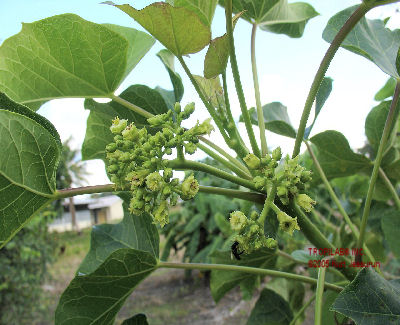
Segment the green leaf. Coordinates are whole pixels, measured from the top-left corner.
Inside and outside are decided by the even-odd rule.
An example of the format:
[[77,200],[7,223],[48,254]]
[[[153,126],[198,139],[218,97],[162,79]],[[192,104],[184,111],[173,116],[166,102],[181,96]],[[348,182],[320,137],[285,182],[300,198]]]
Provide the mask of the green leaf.
[[308,139],[309,136],[317,118],[321,110],[329,96],[332,90],[332,87],[333,79],[332,79],[328,77],[324,77],[322,81],[315,100],[315,110],[314,119],[311,125],[305,129],[304,138],[304,139]]
[[137,314],[128,319],[124,320],[121,325],[149,325],[147,321],[146,315],[142,314]]
[[[336,325],[338,324],[335,320],[335,312],[330,310],[330,308],[336,299],[339,294],[339,293],[332,291],[326,291],[323,295],[322,314],[321,324],[328,325]],[[340,324],[343,324],[343,322],[345,318],[344,316],[338,313],[336,313],[336,317]]]
[[335,301],[331,309],[336,311],[353,319],[358,324],[372,325],[373,324],[400,324],[400,288],[390,281],[386,281],[385,279],[369,268],[364,268],[358,273],[356,277],[339,295]]
[[[110,27],[122,33],[122,36],[106,26],[93,23],[85,20],[74,14],[64,14],[44,19],[33,23],[23,24],[21,32],[4,41],[0,48],[0,90],[8,94],[11,98],[32,108],[37,109],[45,101],[56,98],[71,97],[107,97],[117,89],[123,79],[136,64],[147,49],[151,47],[149,36],[136,30],[115,26]],[[138,43],[130,44],[127,38],[132,39],[135,35]],[[146,46],[144,49],[138,46]]]
[[[306,25],[309,19],[317,16],[318,14],[311,5],[301,2],[291,3],[289,4],[287,0],[233,0],[233,11],[238,12],[245,11],[242,17],[251,23],[256,23],[263,30],[279,34],[285,34],[290,37],[302,37]],[[221,5],[224,5],[225,1],[224,0],[220,0]]]
[[212,106],[216,108],[225,107],[225,103],[224,99],[223,90],[220,83],[219,77],[214,78],[210,79],[207,79],[201,76],[195,75],[194,76],[194,77],[196,81],[199,85],[207,101],[211,103]]
[[[276,261],[276,256],[273,250],[265,249],[261,249],[247,255],[241,255],[241,260],[232,260],[230,251],[227,252],[219,251],[214,252],[211,256],[212,263],[234,265],[248,266],[262,268],[273,268]],[[258,276],[252,274],[234,271],[212,271],[211,276],[210,287],[213,298],[217,302],[229,291],[247,279],[256,277]]]
[[399,211],[390,211],[383,214],[381,218],[381,224],[385,239],[393,253],[397,258],[400,258],[400,238],[398,234],[398,230],[400,226],[400,215]]
[[116,315],[126,299],[137,285],[152,272],[157,268],[157,260],[150,253],[138,250],[124,248],[116,251],[109,256],[93,273],[86,275],[76,275],[62,295],[55,313],[55,324],[71,325],[82,324],[113,324]]
[[189,10],[195,13],[199,18],[203,24],[210,27],[213,19],[218,0],[167,0],[166,2],[170,4],[175,7],[184,7]]
[[378,101],[382,101],[386,99],[387,98],[392,97],[394,93],[396,84],[396,80],[393,78],[389,78],[387,82],[385,84],[376,94],[374,98],[374,100]]
[[157,259],[159,256],[159,237],[157,229],[153,222],[152,216],[145,214],[139,216],[133,215],[129,212],[127,202],[130,200],[126,198],[123,205],[124,213],[124,218],[119,224],[108,224],[96,225],[92,227],[90,250],[83,261],[79,268],[79,272],[83,274],[88,274],[94,271],[115,251],[122,248],[130,248],[148,252]]
[[[382,102],[371,110],[366,119],[365,124],[365,132],[370,144],[376,153],[380,143],[380,142],[383,131],[386,121],[389,110],[390,109],[391,101]],[[390,141],[388,144],[390,145]]]
[[[346,138],[339,132],[331,130],[327,130],[314,136],[310,140],[318,149],[315,153],[319,162],[327,177],[329,178],[349,176],[367,169],[370,168],[370,160],[361,154],[357,154],[352,151]],[[314,173],[313,177],[317,178],[318,173]]]
[[174,103],[176,102],[180,102],[183,96],[184,91],[184,87],[182,81],[182,80],[179,74],[175,72],[174,64],[175,56],[169,50],[165,49],[164,49],[157,53],[157,55],[160,59],[166,68],[169,74],[171,81],[173,85],[174,95],[175,98]]
[[[265,125],[265,128],[270,131],[287,137],[296,138],[296,132],[291,123],[288,115],[286,106],[279,102],[273,102],[268,104],[267,104],[262,107]],[[252,124],[258,125],[258,119],[256,110],[254,107],[249,109]],[[243,122],[242,115],[238,121]]]
[[[113,135],[110,130],[111,122],[116,116],[122,119],[126,119],[130,122],[134,122],[137,127],[143,127],[148,125],[146,118],[130,110],[124,106],[114,101],[106,103],[99,103],[91,99],[85,99],[85,108],[90,110],[90,114],[87,121],[87,128],[85,138],[82,147],[82,157],[84,160],[95,159],[105,159],[105,146],[109,143],[113,141]],[[159,114],[167,112],[168,108],[162,96],[156,91],[144,85],[134,85],[129,87],[120,94],[120,97],[140,107],[153,114]]]
[[[229,45],[228,40],[226,32],[224,35],[216,38],[212,39],[210,43],[205,57],[204,64],[204,77],[208,79],[214,78],[223,73],[226,69],[229,56]],[[235,15],[232,20],[233,28],[236,26],[237,21],[243,13],[242,12]]]
[[219,229],[225,236],[229,237],[232,233],[232,229],[230,225],[230,223],[226,218],[224,214],[220,213],[216,213],[214,216],[214,219]]
[[129,73],[131,72],[144,56],[151,48],[155,44],[155,39],[146,33],[135,29],[117,25],[111,24],[104,24],[102,25],[113,31],[126,38],[128,42],[129,46],[127,54],[127,64],[125,73],[122,80],[126,78]]
[[287,301],[283,299],[280,295],[271,290],[267,289],[263,289],[258,300],[255,305],[246,324],[249,325],[268,325],[272,324],[277,325],[288,325],[293,318],[293,314]]
[[200,224],[205,220],[206,216],[204,213],[199,213],[191,217],[187,224],[186,224],[184,229],[183,232],[189,234],[193,232],[198,228],[199,228]]
[[113,5],[126,13],[134,19],[176,56],[180,56],[198,52],[206,46],[210,42],[211,34],[209,26],[205,25],[195,13],[183,7],[176,8],[164,2],[157,2],[150,5],[141,10],[137,10],[129,5],[116,5],[109,1],[105,3]]
[[166,106],[167,104],[168,109],[173,110],[176,102],[175,98],[175,94],[174,91],[167,90],[158,86],[154,88],[162,97],[164,99]]
[[[53,200],[56,186],[55,176],[60,154],[59,144],[55,138],[53,132],[49,132],[50,123],[43,118],[35,117],[35,120],[15,112],[23,112],[22,106],[14,106],[8,105],[0,110],[0,230],[0,248],[4,246],[30,219],[32,215]],[[3,96],[2,103],[7,99]]]
[[[396,63],[397,58],[400,45],[400,30],[398,29],[393,31],[385,27],[384,21],[380,20],[368,20],[364,16],[348,35],[341,45],[344,48],[352,52],[360,55],[375,63],[384,72],[395,78],[400,78],[400,70]],[[323,33],[323,39],[328,42],[332,42],[334,38],[347,19],[348,19],[358,6],[353,6],[342,11],[331,17]]]

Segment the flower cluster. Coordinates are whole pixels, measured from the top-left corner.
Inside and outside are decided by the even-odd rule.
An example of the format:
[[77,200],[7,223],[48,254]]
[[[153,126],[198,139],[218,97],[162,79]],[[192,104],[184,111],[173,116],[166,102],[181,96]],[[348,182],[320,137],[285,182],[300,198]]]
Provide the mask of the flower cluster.
[[179,197],[184,200],[189,200],[195,196],[199,187],[197,180],[191,175],[181,183],[173,175],[172,169],[168,168],[168,160],[164,159],[164,155],[171,155],[174,148],[183,152],[183,148],[186,153],[192,154],[197,150],[198,136],[208,134],[213,130],[209,119],[200,124],[199,122],[192,128],[186,129],[181,126],[182,121],[188,118],[194,112],[194,103],[189,103],[182,111],[180,104],[176,102],[174,110],[163,114],[157,115],[148,119],[152,131],[158,131],[152,134],[145,128],[138,129],[134,123],[128,124],[127,120],[115,118],[110,129],[114,135],[114,141],[106,146],[106,156],[108,163],[107,171],[117,190],[125,190],[133,192],[130,204],[130,211],[135,214],[146,212],[152,215],[154,220],[162,226],[168,223],[169,205],[175,205]]
[[234,239],[239,245],[240,250],[248,254],[249,253],[260,248],[265,247],[272,249],[277,246],[277,241],[272,238],[266,238],[264,234],[264,225],[260,223],[258,219],[259,215],[254,211],[251,213],[250,218],[247,218],[245,214],[240,211],[235,211],[230,214],[230,221],[231,229],[236,233]]

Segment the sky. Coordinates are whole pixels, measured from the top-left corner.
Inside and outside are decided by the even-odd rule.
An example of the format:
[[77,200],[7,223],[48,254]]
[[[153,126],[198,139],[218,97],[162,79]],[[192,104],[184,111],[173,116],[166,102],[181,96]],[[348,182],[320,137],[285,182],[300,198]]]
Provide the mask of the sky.
[[[309,21],[302,38],[297,39],[258,30],[256,42],[256,52],[262,105],[278,100],[286,106],[293,126],[297,129],[307,94],[320,62],[329,45],[322,38],[322,32],[329,18],[341,10],[361,2],[354,0],[302,0],[311,4],[320,15]],[[363,146],[365,140],[364,125],[367,114],[377,103],[373,100],[374,94],[381,88],[388,78],[379,68],[369,61],[344,49],[340,49],[332,62],[326,75],[334,79],[332,92],[317,120],[311,135],[327,130],[336,130],[343,133],[355,149]],[[58,0],[0,0],[0,43],[20,31],[22,22],[31,22],[51,16],[68,12],[78,14],[83,18],[96,23],[112,23],[143,30],[141,26],[124,13],[113,7],[101,4],[99,0]],[[73,137],[72,145],[79,149],[84,139],[88,111],[84,110],[82,99],[62,99],[51,101],[43,105],[38,112],[48,118],[55,126],[60,134],[62,140]],[[132,84],[142,84],[152,87],[160,86],[167,89],[172,88],[168,74],[155,54],[164,47],[158,41],[125,80],[117,91],[117,95]],[[250,61],[250,41],[251,25],[243,20],[239,20],[234,32],[237,57],[241,78],[248,108],[255,105],[254,92]],[[185,126],[192,126],[198,118],[201,121],[208,117],[208,113],[202,104],[189,80],[177,61],[174,67],[182,77],[185,89],[182,105],[192,101],[196,103],[196,111]],[[388,28],[398,28],[400,24],[400,14],[395,12],[399,5],[395,4],[373,9],[367,17],[371,19],[392,17],[388,24]],[[88,178],[88,185],[108,183],[103,162],[98,159],[87,162],[87,169],[91,174]],[[267,139],[270,149],[280,145],[285,153],[292,153],[294,140],[273,134],[267,130]],[[200,52],[185,59],[193,74],[202,75],[206,48]],[[217,7],[212,27],[213,38],[225,33],[225,18],[223,8]],[[239,117],[240,110],[231,73],[228,65],[228,88],[233,114],[237,121]],[[154,1],[140,0],[130,1],[115,1],[117,4],[129,3],[139,10]],[[227,148],[219,134],[215,131],[210,138],[223,148]],[[206,155],[198,150],[190,159],[202,159]],[[243,138],[247,139],[245,127],[241,122],[239,128]],[[258,129],[255,128],[257,140],[259,138]]]

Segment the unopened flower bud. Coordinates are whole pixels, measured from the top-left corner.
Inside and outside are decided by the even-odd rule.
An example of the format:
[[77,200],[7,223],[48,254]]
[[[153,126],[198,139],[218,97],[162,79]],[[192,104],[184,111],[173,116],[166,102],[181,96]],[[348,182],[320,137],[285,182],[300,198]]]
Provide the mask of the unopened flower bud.
[[152,172],[154,173],[150,173],[146,178],[146,184],[147,188],[151,191],[159,191],[161,188],[163,184],[163,180],[161,176],[158,172]]
[[121,133],[126,127],[127,125],[127,120],[123,119],[120,120],[117,116],[112,122],[112,124],[110,128],[111,132],[115,134]]
[[181,112],[181,106],[179,102],[176,102],[174,106],[174,110],[176,114],[177,112],[177,114]]
[[161,227],[164,227],[169,221],[168,204],[164,199],[158,207],[154,212],[154,220],[159,223]]
[[271,153],[272,159],[274,159],[276,161],[280,161],[282,157],[282,154],[281,149],[282,148],[278,147],[276,149],[272,151],[272,155]]
[[195,107],[195,103],[194,102],[190,102],[192,103],[187,104],[184,109],[182,113],[181,114],[182,119],[187,119],[194,111]]
[[182,193],[181,198],[184,200],[189,200],[193,198],[197,193],[199,189],[199,185],[197,180],[195,179],[193,175],[190,175],[189,177],[185,179],[182,183]]
[[259,168],[260,166],[260,159],[256,156],[253,154],[251,153],[249,154],[243,158],[243,159],[247,165],[250,169],[255,170]]
[[275,239],[271,238],[267,238],[266,241],[266,247],[270,249],[272,249],[276,248],[278,243],[277,242]]
[[307,212],[311,212],[311,211],[316,203],[316,201],[312,200],[308,195],[304,194],[300,194],[296,196],[296,202],[301,208]]
[[185,149],[185,153],[191,154],[195,153],[195,152],[197,148],[197,146],[193,143],[189,142],[184,144]]

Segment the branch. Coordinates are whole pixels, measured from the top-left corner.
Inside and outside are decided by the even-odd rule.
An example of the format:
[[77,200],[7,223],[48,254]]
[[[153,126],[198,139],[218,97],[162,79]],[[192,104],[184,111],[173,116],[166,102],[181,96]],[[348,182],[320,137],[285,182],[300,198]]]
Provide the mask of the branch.
[[107,184],[103,185],[89,186],[74,188],[64,189],[56,191],[54,195],[54,199],[59,199],[71,197],[78,195],[87,194],[99,193],[108,192],[113,192],[115,191],[114,184]]

